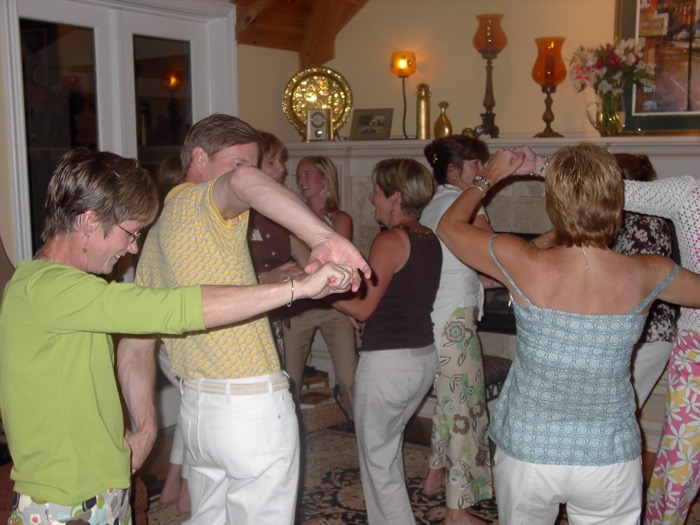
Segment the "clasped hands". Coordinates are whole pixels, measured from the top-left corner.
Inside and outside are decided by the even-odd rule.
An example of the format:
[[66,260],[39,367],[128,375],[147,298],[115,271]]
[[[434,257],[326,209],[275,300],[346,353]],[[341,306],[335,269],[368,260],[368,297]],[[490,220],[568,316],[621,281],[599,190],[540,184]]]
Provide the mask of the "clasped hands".
[[328,268],[327,280],[328,292],[320,291],[311,297],[318,298],[322,297],[329,293],[340,293],[350,290],[354,292],[359,290],[362,280],[361,275],[368,280],[372,273],[369,265],[356,248],[348,239],[334,232],[328,232],[313,243],[309,261],[304,270],[307,274],[311,274],[322,268]]
[[492,155],[482,175],[494,184],[512,175],[528,175],[537,174],[538,155],[530,148],[526,146],[521,146],[516,148],[501,149]]

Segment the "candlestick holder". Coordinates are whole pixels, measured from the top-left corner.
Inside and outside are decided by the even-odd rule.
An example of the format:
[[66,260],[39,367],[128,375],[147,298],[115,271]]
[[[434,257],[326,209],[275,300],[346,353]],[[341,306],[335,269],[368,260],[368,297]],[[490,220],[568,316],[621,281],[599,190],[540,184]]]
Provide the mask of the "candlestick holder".
[[503,14],[483,14],[476,15],[479,25],[473,39],[473,45],[486,61],[486,86],[483,104],[486,111],[481,114],[482,124],[473,129],[477,136],[484,134],[496,139],[499,135],[499,129],[495,122],[495,114],[491,111],[495,105],[495,99],[493,93],[492,73],[493,69],[492,62],[507,44],[507,38],[500,25]]
[[561,54],[561,48],[565,39],[562,37],[541,37],[535,39],[538,50],[537,58],[532,70],[532,76],[534,81],[541,86],[542,92],[546,94],[545,103],[546,108],[542,118],[546,125],[545,129],[533,137],[563,137],[560,133],[555,132],[551,127],[551,123],[554,119],[554,114],[552,110],[552,95],[556,90],[556,86],[563,82],[566,77],[566,69]]

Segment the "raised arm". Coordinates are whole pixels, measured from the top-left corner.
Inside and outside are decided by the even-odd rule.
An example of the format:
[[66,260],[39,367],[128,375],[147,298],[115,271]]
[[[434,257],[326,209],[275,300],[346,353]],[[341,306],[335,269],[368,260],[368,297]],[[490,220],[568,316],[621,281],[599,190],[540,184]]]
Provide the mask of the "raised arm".
[[[353,269],[359,269],[367,279],[372,275],[369,266],[352,243],[333,231],[330,226],[324,223],[291,191],[256,168],[249,166],[239,166],[238,168],[219,177],[214,184],[213,198],[219,212],[226,218],[233,218],[251,207],[291,231],[312,249],[309,265],[304,269],[308,272],[314,271],[326,262],[332,262]],[[353,271],[352,289],[356,291],[360,284],[360,276]]]
[[[501,274],[498,268],[489,255],[488,244],[492,234],[472,223],[471,218],[483,197],[489,189],[522,166],[523,154],[510,150],[501,150],[493,155],[482,175],[489,184],[479,183],[465,189],[460,196],[442,216],[437,229],[437,234],[449,249],[463,262],[476,270],[494,277],[500,280]],[[505,242],[517,242],[516,238]]]

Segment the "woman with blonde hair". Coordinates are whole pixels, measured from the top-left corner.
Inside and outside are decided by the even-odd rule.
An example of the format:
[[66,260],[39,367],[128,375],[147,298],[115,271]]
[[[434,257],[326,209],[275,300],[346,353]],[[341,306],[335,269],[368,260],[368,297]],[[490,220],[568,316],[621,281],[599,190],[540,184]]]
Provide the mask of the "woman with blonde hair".
[[[636,416],[636,402],[630,378],[630,356],[642,332],[648,311],[655,298],[689,306],[700,306],[700,275],[679,268],[672,260],[656,255],[623,256],[609,248],[621,224],[624,188],[619,168],[612,154],[590,143],[559,149],[550,161],[526,148],[503,150],[494,155],[482,174],[484,180],[473,183],[443,215],[437,231],[442,241],[466,264],[503,282],[511,293],[517,326],[517,353],[491,419],[489,434],[497,447],[494,458],[494,486],[498,499],[500,524],[554,523],[561,503],[565,503],[570,522],[639,524],[642,501],[641,436]],[[532,174],[546,176],[546,210],[554,229],[555,240],[551,247],[540,247],[511,234],[492,235],[471,225],[469,219],[484,196],[502,180],[513,175]]]
[[435,182],[426,167],[412,159],[388,159],[377,163],[373,173],[373,190],[369,198],[375,209],[375,219],[386,228],[373,239],[368,259],[374,278],[365,282],[366,287],[352,298],[333,301],[335,307],[365,324],[356,377],[354,418],[358,445],[361,477],[369,524],[415,525],[415,521],[405,483],[401,450],[405,427],[431,386],[438,368],[438,355],[434,343],[432,323],[430,315],[439,283],[442,254],[439,242],[433,231],[419,223],[420,214],[435,192]]
[[[328,348],[333,365],[336,386],[339,393],[339,404],[346,414],[351,417],[353,406],[354,381],[357,364],[355,333],[351,320],[329,306],[309,301],[297,301],[290,310],[284,324],[284,338],[285,368],[292,382],[295,401],[300,404],[304,370],[315,332],[319,329]],[[329,225],[335,232],[352,241],[353,229],[353,221],[350,215],[339,209],[339,196],[337,170],[329,158],[321,156],[310,156],[301,159],[297,164],[296,175],[297,188],[302,198],[317,217]]]

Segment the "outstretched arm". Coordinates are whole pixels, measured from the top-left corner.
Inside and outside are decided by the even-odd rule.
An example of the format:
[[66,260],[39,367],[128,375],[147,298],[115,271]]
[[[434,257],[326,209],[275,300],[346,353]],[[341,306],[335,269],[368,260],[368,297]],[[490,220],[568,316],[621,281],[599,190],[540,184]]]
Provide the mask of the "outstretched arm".
[[[320,299],[331,293],[339,293],[349,290],[351,282],[350,270],[328,263],[313,273],[286,282],[262,285],[242,286],[201,286],[203,321],[206,328],[229,324],[247,319],[302,298]],[[157,425],[154,402],[155,360],[156,339],[151,337],[125,337],[118,343],[117,358],[118,377],[134,430],[126,432],[126,438],[132,450],[132,470],[138,469],[149,455],[157,433]]]
[[625,210],[650,215],[659,216],[673,220],[675,225],[679,227],[676,223],[679,212],[685,208],[689,197],[693,191],[697,191],[698,183],[692,176],[683,176],[663,179],[649,182],[631,181],[625,181],[625,201],[624,206]]
[[366,279],[372,275],[368,264],[351,242],[336,233],[316,216],[294,193],[256,168],[242,165],[218,178],[214,184],[213,198],[217,208],[224,218],[233,218],[251,207],[294,233],[312,249],[309,265],[304,269],[309,273],[329,261],[353,270],[352,288],[354,292],[359,288],[361,280],[355,269],[359,269]]
[[387,290],[395,272],[406,263],[409,255],[409,244],[405,233],[394,230],[386,230],[379,233],[375,238],[370,249],[369,260],[373,270],[372,278],[365,281],[365,285],[360,292],[349,298],[334,299],[330,301],[333,307],[359,321],[364,322],[373,314]]

